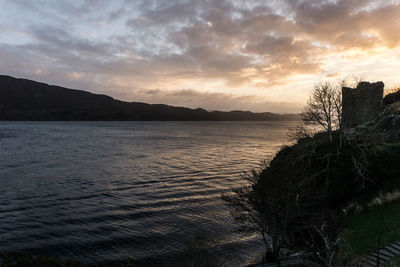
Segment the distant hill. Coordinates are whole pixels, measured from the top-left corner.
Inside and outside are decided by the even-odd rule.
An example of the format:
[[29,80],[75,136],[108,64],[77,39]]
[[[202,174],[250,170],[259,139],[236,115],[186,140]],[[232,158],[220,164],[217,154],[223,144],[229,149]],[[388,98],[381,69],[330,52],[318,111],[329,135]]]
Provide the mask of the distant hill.
[[83,121],[88,120],[115,120],[119,121],[128,120],[157,120],[166,121],[170,120],[179,121],[189,120],[198,121],[202,120],[209,121],[236,121],[297,120],[299,116],[294,114],[282,115],[271,113],[254,113],[246,111],[237,111],[225,112],[217,111],[209,112],[201,108],[195,109],[180,107],[176,107],[160,104],[149,104],[137,102],[127,102],[116,100],[109,96],[90,93],[85,91],[79,90],[69,89],[25,79],[18,79],[13,77],[0,75],[0,120],[79,120]]

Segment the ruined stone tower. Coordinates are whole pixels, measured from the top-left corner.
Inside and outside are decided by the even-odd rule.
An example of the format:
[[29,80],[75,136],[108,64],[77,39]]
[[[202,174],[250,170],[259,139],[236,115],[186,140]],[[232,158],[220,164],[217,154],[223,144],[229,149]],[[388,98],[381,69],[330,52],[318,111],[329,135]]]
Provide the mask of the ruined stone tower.
[[375,118],[379,113],[381,111],[383,95],[384,83],[382,82],[371,83],[367,82],[360,82],[356,88],[342,87],[342,119],[343,127],[347,128],[356,126],[369,121]]

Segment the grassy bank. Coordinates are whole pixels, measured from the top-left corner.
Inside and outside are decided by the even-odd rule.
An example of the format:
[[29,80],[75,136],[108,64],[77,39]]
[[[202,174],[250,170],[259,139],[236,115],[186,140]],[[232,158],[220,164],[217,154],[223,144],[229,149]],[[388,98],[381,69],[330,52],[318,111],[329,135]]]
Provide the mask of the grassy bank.
[[379,206],[367,211],[353,215],[347,219],[344,225],[342,235],[345,245],[345,249],[352,251],[356,255],[361,255],[366,254],[378,248],[378,237],[381,235],[380,247],[381,247],[396,241],[400,240],[400,202],[396,202]]

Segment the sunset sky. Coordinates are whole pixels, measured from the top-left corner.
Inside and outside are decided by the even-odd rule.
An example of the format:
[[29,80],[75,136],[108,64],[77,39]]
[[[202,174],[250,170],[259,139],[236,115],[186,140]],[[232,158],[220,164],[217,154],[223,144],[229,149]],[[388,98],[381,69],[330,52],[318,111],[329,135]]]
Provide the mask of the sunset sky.
[[388,88],[400,84],[400,1],[349,0],[337,1],[309,0],[254,1],[194,0],[190,1],[176,0],[82,0],[78,1],[30,0],[0,0],[0,74],[30,79],[109,95],[121,100],[159,103],[196,108],[201,107],[210,110],[230,110],[237,109],[286,113],[299,112],[315,82],[357,76],[370,81],[383,80]]

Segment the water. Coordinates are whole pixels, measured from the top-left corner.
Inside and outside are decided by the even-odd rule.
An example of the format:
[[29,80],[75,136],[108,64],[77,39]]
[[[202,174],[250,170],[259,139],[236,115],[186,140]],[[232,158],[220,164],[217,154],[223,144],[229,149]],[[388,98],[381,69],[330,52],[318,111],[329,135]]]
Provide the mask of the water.
[[240,174],[258,166],[261,161],[271,156],[285,140],[287,129],[294,122],[0,122],[0,253],[7,252],[25,251],[37,255],[43,254],[78,261],[85,264],[104,265],[118,261],[135,260],[142,266],[165,262],[173,262],[194,237],[201,237],[211,241],[210,246],[220,257],[225,257],[239,265],[248,261],[263,249],[260,241],[254,236],[245,238],[232,235],[234,225],[221,199],[221,193],[241,184]]

